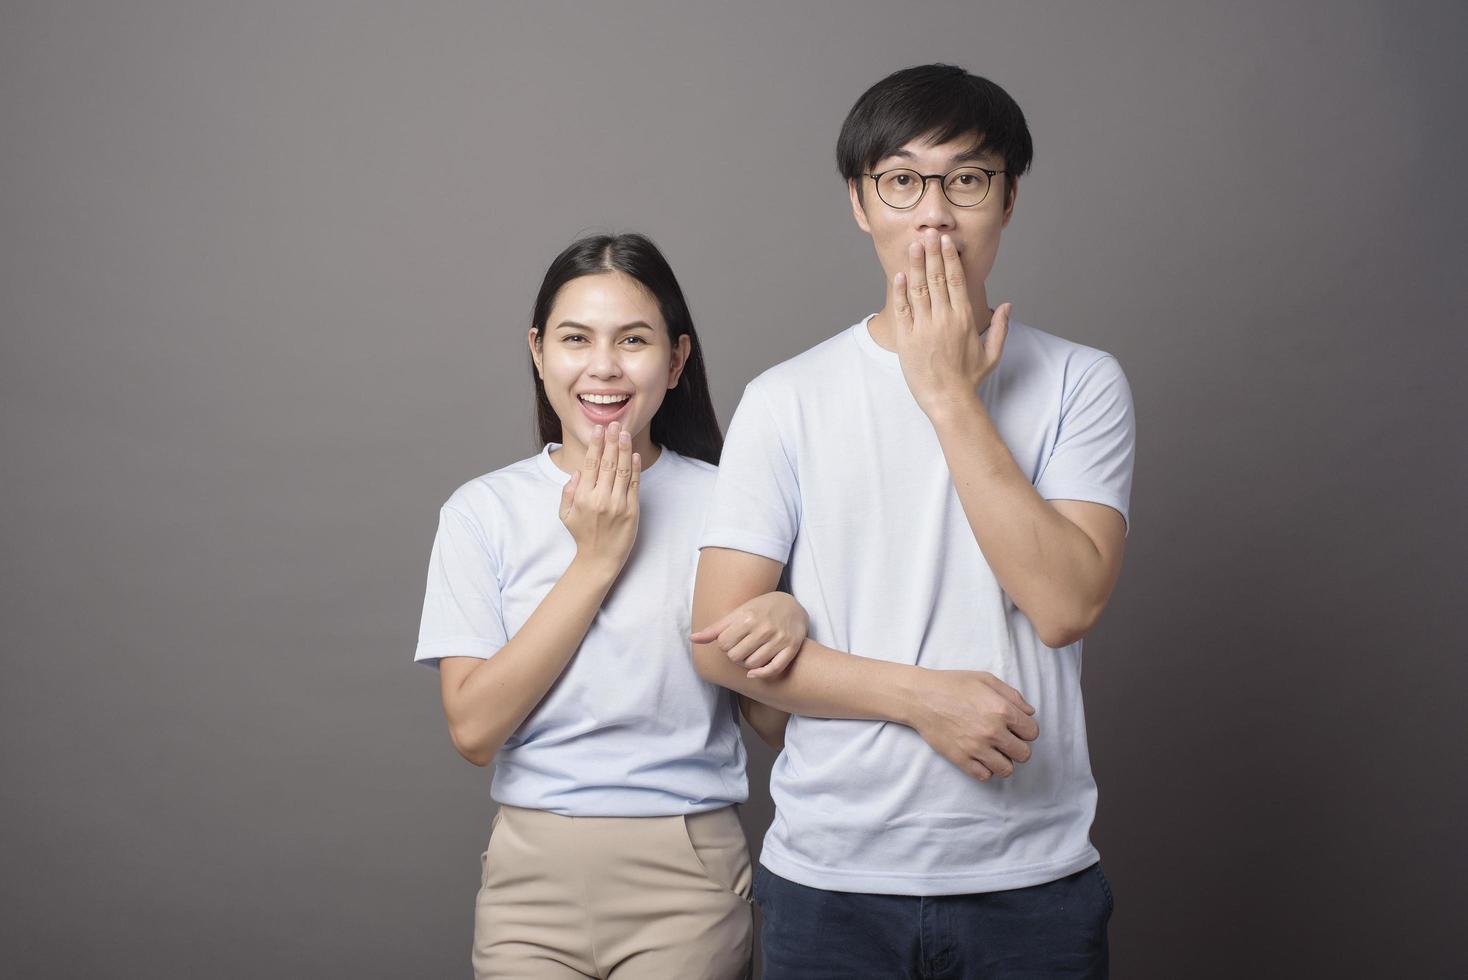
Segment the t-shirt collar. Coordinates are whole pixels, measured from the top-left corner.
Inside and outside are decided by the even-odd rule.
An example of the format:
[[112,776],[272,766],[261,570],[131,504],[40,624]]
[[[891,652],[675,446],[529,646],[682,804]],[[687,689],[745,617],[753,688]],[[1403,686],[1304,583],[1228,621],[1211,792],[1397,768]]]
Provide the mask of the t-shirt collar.
[[[537,457],[538,466],[545,476],[558,484],[563,484],[572,477],[559,468],[550,457],[551,452],[561,447],[562,443],[552,442],[546,444]],[[663,478],[664,473],[671,468],[670,459],[679,455],[664,445],[659,456],[652,466],[644,469],[640,479],[641,487],[646,487]]]
[[897,352],[887,350],[879,345],[870,334],[869,321],[877,315],[874,311],[852,327],[851,331],[858,347],[870,358],[874,360],[887,370],[901,374],[901,365]]

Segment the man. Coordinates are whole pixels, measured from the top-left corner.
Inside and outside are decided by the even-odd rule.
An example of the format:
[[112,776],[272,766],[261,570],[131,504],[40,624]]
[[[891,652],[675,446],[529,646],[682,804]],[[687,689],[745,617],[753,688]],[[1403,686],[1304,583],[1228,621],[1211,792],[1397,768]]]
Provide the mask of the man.
[[[991,310],[985,286],[1033,150],[1023,113],[1002,88],[950,65],[897,71],[860,97],[843,126],[836,151],[857,225],[871,236],[888,285],[882,310],[751,381],[731,423],[704,532],[694,601],[695,659],[700,675],[792,717],[770,781],[777,812],[766,837],[754,892],[764,913],[765,977],[1105,977],[1112,899],[1088,835],[1095,807],[1080,689],[1081,641],[1101,615],[1118,577],[1126,532],[1135,435],[1129,386],[1115,357],[1010,320],[1008,303]],[[783,678],[750,676],[774,652],[752,637],[725,650],[729,610],[776,585],[782,573],[810,617],[809,638]]]

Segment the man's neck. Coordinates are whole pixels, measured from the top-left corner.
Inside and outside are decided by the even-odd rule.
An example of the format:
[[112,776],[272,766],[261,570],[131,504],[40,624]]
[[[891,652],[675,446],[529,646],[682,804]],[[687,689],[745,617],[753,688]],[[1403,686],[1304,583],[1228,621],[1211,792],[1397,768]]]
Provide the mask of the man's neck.
[[[889,301],[867,324],[867,329],[874,342],[884,349],[893,352],[897,350],[894,331],[896,320]],[[986,331],[994,312],[987,304],[987,295],[981,284],[976,293],[970,293],[970,301],[975,311],[975,316],[980,334]]]

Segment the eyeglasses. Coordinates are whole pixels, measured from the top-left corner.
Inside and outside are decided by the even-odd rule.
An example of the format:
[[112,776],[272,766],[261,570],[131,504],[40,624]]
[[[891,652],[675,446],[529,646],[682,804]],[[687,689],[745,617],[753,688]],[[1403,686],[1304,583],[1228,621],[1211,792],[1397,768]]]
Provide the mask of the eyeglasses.
[[879,198],[891,208],[903,210],[916,206],[925,193],[928,180],[935,179],[939,181],[944,195],[954,206],[967,208],[977,206],[985,200],[994,176],[1008,171],[971,167],[961,167],[942,175],[924,175],[910,169],[895,169],[873,174],[869,173],[863,175],[874,180]]

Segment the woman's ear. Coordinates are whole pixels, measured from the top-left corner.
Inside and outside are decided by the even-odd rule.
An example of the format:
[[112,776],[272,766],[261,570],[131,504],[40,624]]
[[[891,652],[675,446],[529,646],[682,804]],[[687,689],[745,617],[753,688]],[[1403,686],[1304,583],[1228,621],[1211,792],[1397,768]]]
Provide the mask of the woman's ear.
[[682,372],[686,366],[691,350],[691,342],[689,334],[680,334],[677,343],[674,347],[670,364],[668,389],[674,389],[679,382]]
[[538,377],[543,381],[543,371],[541,357],[541,346],[538,332],[534,327],[530,327],[528,334],[528,342],[534,366]]

